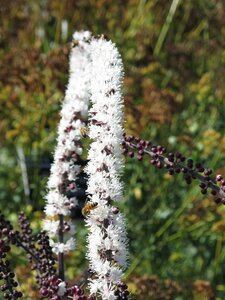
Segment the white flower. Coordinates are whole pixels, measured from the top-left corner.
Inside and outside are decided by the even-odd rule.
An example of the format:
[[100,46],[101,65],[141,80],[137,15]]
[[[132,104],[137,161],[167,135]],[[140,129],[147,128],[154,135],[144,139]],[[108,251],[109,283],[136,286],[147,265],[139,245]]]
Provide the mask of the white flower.
[[118,268],[114,267],[112,267],[110,271],[110,275],[109,275],[111,282],[116,283],[118,283],[121,279],[122,275],[122,271]]
[[104,278],[98,279],[91,279],[89,284],[90,292],[90,293],[94,295],[95,294],[100,294],[103,300],[116,300],[117,298],[116,294],[115,296],[115,291],[113,286],[112,285],[108,285],[108,283],[107,279],[103,277]]
[[67,243],[63,243],[55,242],[52,240],[50,240],[50,246],[51,246],[53,251],[57,254],[62,253],[66,253],[70,252],[70,251],[75,249],[75,240],[72,238],[70,238],[70,239],[65,242]]
[[44,211],[46,215],[47,216],[52,217],[56,215],[57,213],[57,211],[55,207],[51,204],[49,204],[47,203],[44,209]]
[[67,206],[68,201],[70,203],[69,199],[61,194],[56,190],[50,190],[48,194],[46,196],[47,203],[45,207],[45,211],[46,215],[51,216],[57,215],[59,214],[66,215],[70,214],[70,210],[68,204]]
[[54,235],[55,237],[58,231],[59,221],[55,221],[46,219],[43,222],[43,230],[45,230],[48,234],[50,238],[54,237]]
[[88,31],[81,31],[79,32],[74,32],[73,37],[73,39],[80,41],[87,40],[91,38],[91,33]]

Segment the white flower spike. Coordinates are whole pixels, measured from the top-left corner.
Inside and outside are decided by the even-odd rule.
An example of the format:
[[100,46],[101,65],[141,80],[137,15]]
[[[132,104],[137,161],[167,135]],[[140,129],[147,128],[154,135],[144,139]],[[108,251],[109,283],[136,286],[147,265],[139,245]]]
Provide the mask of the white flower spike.
[[57,240],[60,225],[59,216],[68,216],[72,208],[77,205],[77,200],[67,196],[67,191],[76,191],[76,180],[80,172],[80,166],[76,164],[83,150],[80,140],[82,139],[81,128],[86,128],[86,119],[88,115],[88,109],[90,96],[89,91],[90,66],[89,53],[89,41],[91,38],[91,33],[87,31],[82,32],[75,32],[73,36],[75,42],[70,55],[70,71],[69,80],[62,107],[61,114],[61,118],[58,129],[58,133],[57,144],[54,155],[54,161],[51,167],[50,176],[48,182],[48,193],[46,197],[46,204],[45,208],[46,218],[44,221],[43,227],[47,232],[51,240],[51,245],[55,253],[63,253],[74,249],[75,245],[75,240],[71,237],[74,233],[74,226],[68,226],[67,234],[69,237],[67,241]]
[[123,166],[123,162],[121,150],[121,145],[123,138],[123,129],[122,125],[123,121],[123,101],[121,97],[121,83],[123,76],[123,68],[121,59],[117,49],[111,41],[107,41],[103,38],[98,39],[93,39],[90,44],[90,51],[92,64],[91,81],[91,100],[92,106],[89,112],[90,125],[89,126],[89,135],[92,140],[88,156],[89,161],[86,170],[88,177],[88,183],[87,194],[91,203],[96,203],[94,208],[87,217],[86,222],[89,230],[88,241],[88,251],[87,256],[90,262],[90,266],[94,273],[94,277],[89,282],[90,290],[92,294],[100,294],[103,300],[117,299],[118,294],[121,290],[121,279],[123,275],[123,271],[126,267],[128,254],[127,249],[127,239],[124,219],[118,208],[112,206],[114,201],[120,201],[122,197],[123,185],[120,180],[120,177]]

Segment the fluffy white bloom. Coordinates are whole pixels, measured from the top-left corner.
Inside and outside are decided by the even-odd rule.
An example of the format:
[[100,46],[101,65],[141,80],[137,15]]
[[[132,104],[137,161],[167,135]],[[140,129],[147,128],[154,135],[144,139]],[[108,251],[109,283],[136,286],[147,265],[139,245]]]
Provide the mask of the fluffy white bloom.
[[114,293],[115,292],[113,286],[109,285],[108,284],[107,280],[103,279],[94,279],[90,280],[89,289],[90,287],[90,293],[93,294],[97,294],[99,290],[100,292],[101,290],[101,296],[103,300],[116,300],[117,298]]
[[59,225],[59,221],[57,221],[45,219],[43,222],[43,230],[47,231],[50,238],[51,238],[57,235]]
[[120,89],[123,73],[122,62],[116,47],[112,43],[101,38],[97,40],[92,40],[90,47],[92,65],[91,74],[91,98],[92,106],[89,113],[90,118],[89,135],[93,141],[90,147],[88,155],[89,162],[86,168],[86,173],[89,175],[87,191],[91,202],[98,204],[90,213],[86,221],[89,230],[89,234],[87,238],[88,244],[88,251],[87,256],[90,262],[90,267],[96,272],[97,276],[89,281],[91,294],[100,294],[103,300],[116,299],[115,293],[117,286],[120,282],[127,262],[127,240],[124,220],[119,210],[111,206],[113,201],[119,201],[122,197],[123,189],[123,185],[120,180],[120,176],[123,166],[121,147],[123,131],[122,125],[123,119],[123,112],[122,114],[123,102],[121,96]]
[[63,215],[67,215],[70,213],[69,206],[64,204],[67,203],[68,200],[66,196],[64,196],[57,190],[50,190],[48,194],[46,196],[47,203],[45,208],[45,212],[47,216],[51,216],[52,217],[55,215],[61,214]]
[[63,243],[55,242],[52,240],[50,240],[50,245],[55,253],[57,254],[62,253],[66,253],[70,252],[70,251],[75,249],[75,240],[72,238],[69,239],[65,242],[67,243]]
[[83,41],[88,40],[91,38],[91,33],[88,31],[83,31],[77,32],[78,31],[74,32],[73,37],[75,40]]
[[[55,220],[44,219],[46,220],[43,220],[43,225],[42,223],[43,230],[44,230],[49,233],[48,234],[50,238],[54,238],[58,233],[59,227],[59,220],[55,221]],[[71,222],[70,221],[66,223],[68,230],[66,231],[70,233],[70,235],[74,235],[76,231],[75,229],[75,225]]]
[[[75,164],[79,157],[84,152],[80,141],[82,137],[81,129],[86,126],[85,119],[88,114],[88,108],[90,95],[89,92],[90,65],[89,50],[90,46],[88,41],[91,37],[91,33],[87,31],[83,32],[75,32],[73,36],[76,41],[76,46],[72,48],[70,56],[70,70],[69,81],[62,106],[60,122],[58,128],[58,134],[57,143],[54,155],[54,161],[51,167],[50,176],[48,182],[48,193],[46,197],[46,201],[45,212],[47,217],[56,218],[60,215],[68,216],[72,208],[77,204],[77,199],[65,196],[68,189],[74,192],[76,185],[76,180],[80,172],[80,166]],[[52,239],[51,243],[53,247],[53,251],[57,253],[67,252],[74,247],[75,242],[71,237],[66,243],[59,243],[54,241],[58,233],[59,222],[45,220],[43,226]],[[68,233],[72,234],[74,230],[70,230]]]

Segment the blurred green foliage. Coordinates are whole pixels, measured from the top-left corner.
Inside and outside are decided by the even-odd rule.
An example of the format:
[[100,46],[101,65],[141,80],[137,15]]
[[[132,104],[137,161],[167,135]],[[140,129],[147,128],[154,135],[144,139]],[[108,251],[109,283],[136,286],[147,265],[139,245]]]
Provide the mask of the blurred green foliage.
[[[29,214],[33,217],[42,216],[36,212],[42,210],[49,165],[55,143],[57,122],[67,80],[69,44],[73,30],[90,29],[95,35],[104,33],[118,45],[125,65],[124,93],[125,97],[126,131],[151,140],[172,150],[181,152],[185,155],[199,161],[225,175],[225,128],[224,124],[225,114],[224,102],[225,86],[225,2],[221,0],[192,0],[188,1],[176,0],[120,0],[116,1],[90,0],[42,0],[36,1],[18,0],[12,1],[2,0],[0,8],[0,144],[0,208],[14,220],[19,209],[27,211],[27,207],[33,207]],[[203,197],[196,185],[186,186],[181,177],[171,178],[163,171],[154,169],[146,157],[141,163],[131,159],[127,160],[124,178],[126,185],[125,198],[121,206],[126,214],[130,243],[131,260],[126,277],[132,291],[137,299],[225,299],[225,270],[223,266],[225,259],[225,207],[217,207],[210,198]],[[79,275],[84,267],[84,241],[85,232],[82,221],[78,221],[78,251],[70,258],[69,279]],[[22,177],[21,160],[18,156],[18,149],[22,149],[27,169]],[[29,194],[24,195],[24,175],[29,181]],[[34,228],[40,228],[39,222],[33,223]]]

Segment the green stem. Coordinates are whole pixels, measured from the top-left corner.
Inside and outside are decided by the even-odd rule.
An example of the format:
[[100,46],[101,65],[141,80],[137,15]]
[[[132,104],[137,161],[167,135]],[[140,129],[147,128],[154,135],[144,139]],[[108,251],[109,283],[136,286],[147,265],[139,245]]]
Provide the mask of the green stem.
[[171,5],[165,22],[163,26],[158,39],[156,45],[154,49],[154,55],[158,56],[160,52],[165,39],[168,32],[177,8],[180,1],[181,0],[173,0],[172,4]]

